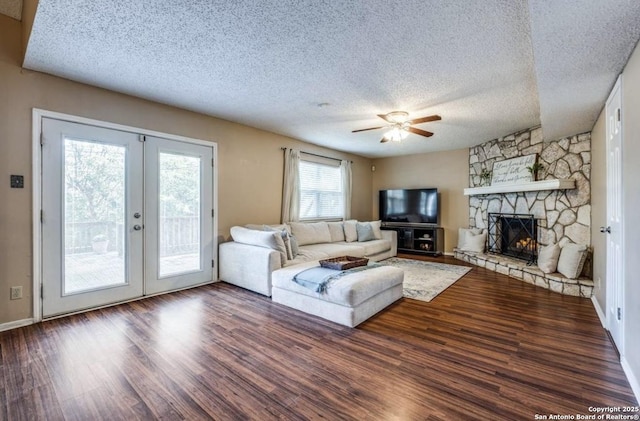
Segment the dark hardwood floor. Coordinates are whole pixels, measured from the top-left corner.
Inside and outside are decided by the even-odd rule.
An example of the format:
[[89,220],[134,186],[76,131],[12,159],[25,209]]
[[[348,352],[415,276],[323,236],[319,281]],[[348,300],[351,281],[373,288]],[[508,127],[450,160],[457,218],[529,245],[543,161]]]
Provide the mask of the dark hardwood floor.
[[[612,346],[589,300],[561,295],[477,267],[429,303],[404,298],[353,330],[273,303],[270,299],[223,283],[160,296],[0,333],[0,420],[22,420],[245,419],[463,420],[534,420],[537,414],[594,414],[588,408],[637,405]],[[450,257],[431,260],[461,264]]]

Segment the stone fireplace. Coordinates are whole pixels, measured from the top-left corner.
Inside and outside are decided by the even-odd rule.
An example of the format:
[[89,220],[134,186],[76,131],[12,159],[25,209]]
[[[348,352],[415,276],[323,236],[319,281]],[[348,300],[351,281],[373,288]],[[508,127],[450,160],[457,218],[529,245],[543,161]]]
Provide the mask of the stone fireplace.
[[494,253],[512,257],[522,260],[529,264],[535,263],[537,259],[537,222],[532,214],[525,215],[493,213],[489,213],[488,232],[488,251]]
[[[483,184],[480,175],[484,169],[491,171],[495,162],[535,153],[544,168],[538,176],[538,180],[566,179],[575,179],[575,188],[567,190],[546,190],[470,196],[469,203],[469,227],[489,229],[489,213],[516,214],[531,214],[538,221],[536,245],[542,246],[554,243],[564,244],[570,242],[591,246],[591,236],[590,174],[591,166],[591,134],[586,133],[553,141],[543,140],[541,128],[530,129],[469,148],[469,187],[479,187]],[[583,275],[591,277],[591,262],[589,258],[583,271]]]
[[[488,254],[467,254],[454,249],[454,257],[564,294],[590,297],[593,289],[591,257],[587,258],[580,278],[576,280],[567,279],[555,274],[543,274],[534,263],[540,246],[557,243],[561,246],[569,242],[591,246],[591,234],[590,176],[591,170],[591,133],[586,133],[551,141],[544,140],[541,128],[531,128],[469,148],[469,190],[487,191],[487,193],[469,192],[469,227],[488,229]],[[537,161],[544,166],[536,181],[549,181],[543,185],[549,189],[530,189],[526,192],[508,188],[503,192],[498,188],[483,189],[487,184],[480,176],[486,171],[492,171],[493,163],[537,153]],[[520,227],[526,229],[501,235]],[[562,180],[571,180],[570,186],[566,186]],[[522,215],[528,218],[528,222],[523,224]]]

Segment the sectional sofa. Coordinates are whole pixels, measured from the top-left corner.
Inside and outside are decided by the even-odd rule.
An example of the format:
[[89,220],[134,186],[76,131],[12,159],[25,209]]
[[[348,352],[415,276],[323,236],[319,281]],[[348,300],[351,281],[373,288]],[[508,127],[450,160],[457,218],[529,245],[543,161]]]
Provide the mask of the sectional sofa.
[[221,280],[267,296],[272,296],[272,273],[279,269],[322,259],[343,256],[366,257],[376,262],[397,255],[397,235],[395,231],[380,230],[380,221],[368,222],[360,222],[353,220],[334,222],[294,223],[275,225],[247,225],[243,227],[236,226],[231,229],[232,240],[219,245],[219,276]]

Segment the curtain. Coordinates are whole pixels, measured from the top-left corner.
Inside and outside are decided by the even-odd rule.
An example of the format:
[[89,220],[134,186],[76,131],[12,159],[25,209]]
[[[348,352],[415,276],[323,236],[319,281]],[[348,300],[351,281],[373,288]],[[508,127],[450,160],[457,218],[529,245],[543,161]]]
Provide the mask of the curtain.
[[299,197],[300,193],[299,178],[299,171],[300,151],[292,149],[287,149],[285,152],[283,192],[282,209],[282,223],[299,221]]
[[351,218],[351,206],[352,184],[352,175],[351,162],[347,160],[342,160],[340,165],[342,181],[343,202],[344,210],[343,217],[345,221]]

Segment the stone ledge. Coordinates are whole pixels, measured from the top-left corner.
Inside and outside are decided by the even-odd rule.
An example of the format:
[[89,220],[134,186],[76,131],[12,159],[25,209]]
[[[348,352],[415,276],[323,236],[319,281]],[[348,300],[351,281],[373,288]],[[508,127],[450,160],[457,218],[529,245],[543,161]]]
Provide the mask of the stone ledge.
[[571,279],[565,277],[558,273],[553,273],[547,274],[543,272],[536,266],[529,266],[523,261],[493,254],[479,253],[458,250],[454,247],[454,257],[457,259],[521,280],[530,284],[542,287],[561,294],[588,298],[592,297],[594,284],[593,280],[585,278]]

